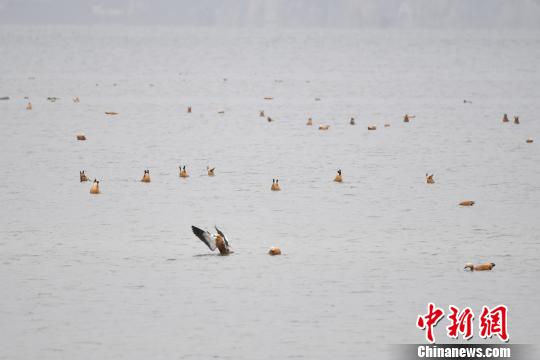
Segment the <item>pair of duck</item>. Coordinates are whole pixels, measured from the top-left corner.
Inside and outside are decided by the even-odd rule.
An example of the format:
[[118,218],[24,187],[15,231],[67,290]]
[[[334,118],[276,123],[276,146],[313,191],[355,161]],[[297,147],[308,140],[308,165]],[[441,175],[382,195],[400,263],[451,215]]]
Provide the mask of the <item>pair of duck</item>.
[[[509,122],[508,114],[504,113],[502,121],[504,123]],[[514,124],[520,124],[519,117],[520,116],[514,116]]]
[[[328,130],[330,126],[331,125],[326,124],[322,124],[318,126],[319,131],[320,130]],[[313,121],[311,117],[309,117],[307,122],[306,124],[307,126],[311,126],[313,125]]]
[[[185,165],[183,166],[179,166],[180,173],[179,174],[180,178],[185,178],[189,177],[189,174],[187,173]],[[144,173],[143,177],[140,182],[144,182],[148,183],[151,181],[150,176],[149,170],[145,170]],[[213,168],[209,168],[211,167],[207,166],[207,175],[210,176],[214,176],[215,174],[215,167]]]
[[[213,235],[209,232],[201,229],[195,226],[191,226],[193,233],[212,251],[219,250],[220,255],[225,256],[233,253],[231,247],[227,238],[224,233],[215,226],[216,231],[217,233]],[[277,255],[281,255],[281,249],[277,247],[271,247],[268,252],[268,254],[273,256]]]
[[[212,251],[219,250],[220,255],[226,256],[232,253],[231,247],[224,233],[215,226],[217,233],[213,235],[209,232],[201,229],[195,226],[191,226],[192,230],[195,235]],[[464,270],[475,271],[490,271],[495,267],[495,263],[487,263],[475,265],[471,263],[467,263],[464,268]],[[281,249],[277,247],[271,247],[268,252],[269,255],[281,255]]]
[[[473,206],[475,203],[475,201],[467,200],[466,200],[459,203],[460,206]],[[433,178],[434,174],[428,175],[428,173],[426,173],[426,183],[429,184],[434,184],[435,182]]]

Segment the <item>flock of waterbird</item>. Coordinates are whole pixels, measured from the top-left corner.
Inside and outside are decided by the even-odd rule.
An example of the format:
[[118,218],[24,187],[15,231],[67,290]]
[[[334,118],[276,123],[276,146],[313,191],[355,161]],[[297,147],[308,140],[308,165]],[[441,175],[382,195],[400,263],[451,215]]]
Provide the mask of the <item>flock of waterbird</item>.
[[[222,231],[215,227],[217,233],[213,235],[207,231],[192,225],[192,231],[202,242],[206,244],[211,251],[218,249],[220,255],[228,255],[233,253],[226,237]],[[482,271],[491,270],[495,267],[494,263],[477,264],[467,263],[463,269],[473,271]],[[90,194],[100,194],[99,181],[95,178],[90,189]],[[188,178],[189,175],[186,169],[186,164],[179,166],[179,178]],[[278,179],[272,179],[271,191],[282,191]],[[146,183],[151,183],[150,170],[145,170],[141,182]],[[271,247],[267,253],[271,255],[281,255],[281,249],[277,247]],[[333,181],[339,183],[343,183],[343,178],[341,169],[339,169]],[[460,206],[473,206],[476,202],[472,200],[464,200],[459,203]],[[426,172],[426,184],[434,184],[434,174],[430,175]],[[259,110],[259,116],[267,119],[268,123],[274,121],[270,116],[266,116],[264,110]],[[408,123],[416,117],[413,115],[405,114],[403,118],[403,122]],[[206,166],[208,176],[215,176],[215,167]],[[85,182],[89,180],[83,169],[80,173],[80,182]],[[329,130],[330,125],[326,124],[319,124],[318,129],[322,131]],[[80,141],[86,141],[86,136],[80,133],[75,136]],[[506,123],[510,122],[507,114],[505,113],[501,122]],[[309,116],[306,126],[313,126],[313,119]],[[113,111],[108,111],[104,114],[111,116],[118,115],[118,113]],[[514,116],[513,124],[520,124],[519,116]],[[367,129],[372,131],[377,129],[377,125],[368,125]],[[349,121],[349,125],[355,125],[355,120],[352,116]],[[55,97],[48,97],[47,100],[53,102],[59,99]],[[73,98],[73,103],[79,103],[80,99],[78,96]],[[25,110],[32,110],[32,105],[29,101]],[[187,113],[192,113],[192,106],[187,106]],[[532,143],[534,139],[528,138],[525,143]],[[265,97],[264,100],[272,100],[272,97]],[[384,127],[390,127],[390,123],[385,123]],[[466,99],[463,103],[470,103]],[[218,112],[223,114],[223,111]]]

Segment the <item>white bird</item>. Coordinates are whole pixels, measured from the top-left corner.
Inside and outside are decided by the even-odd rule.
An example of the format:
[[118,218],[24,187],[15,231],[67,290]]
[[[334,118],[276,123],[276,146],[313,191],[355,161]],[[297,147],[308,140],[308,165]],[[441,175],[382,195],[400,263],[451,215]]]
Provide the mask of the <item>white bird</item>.
[[228,255],[233,252],[230,250],[230,246],[225,235],[216,227],[217,234],[212,235],[210,232],[206,231],[192,225],[192,230],[195,235],[202,241],[207,245],[210,250],[215,251],[216,247],[218,249],[221,255]]

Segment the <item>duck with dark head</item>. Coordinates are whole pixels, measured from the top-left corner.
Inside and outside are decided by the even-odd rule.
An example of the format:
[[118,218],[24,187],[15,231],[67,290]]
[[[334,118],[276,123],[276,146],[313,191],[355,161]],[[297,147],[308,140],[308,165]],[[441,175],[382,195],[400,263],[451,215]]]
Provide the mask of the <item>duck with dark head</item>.
[[84,170],[80,171],[80,182],[84,182],[88,181],[88,179],[86,175]]
[[428,173],[426,173],[426,180],[427,184],[433,184],[435,183],[433,178],[434,174],[428,175]]
[[337,174],[334,179],[334,182],[339,182],[340,184],[343,180],[342,178],[342,174],[341,170],[337,170]]
[[508,115],[505,113],[504,113],[502,121],[504,123],[509,122]]
[[90,193],[93,194],[100,194],[99,183],[100,182],[95,179],[94,180],[91,189],[90,188]]
[[186,170],[186,166],[184,164],[183,168],[182,166],[179,166],[180,172],[179,176],[182,178],[186,178],[189,177],[189,176]]
[[279,183],[279,179],[273,179],[273,182],[271,188],[272,191],[280,191],[281,189]]
[[150,173],[149,175],[149,170],[144,170],[144,174],[141,180],[141,182],[143,182],[147,183],[151,182]]

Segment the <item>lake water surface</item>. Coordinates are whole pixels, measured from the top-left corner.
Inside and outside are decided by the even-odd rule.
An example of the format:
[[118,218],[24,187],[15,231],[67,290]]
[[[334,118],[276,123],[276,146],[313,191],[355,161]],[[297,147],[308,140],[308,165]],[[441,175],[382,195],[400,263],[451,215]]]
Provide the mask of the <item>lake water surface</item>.
[[[0,359],[329,359],[388,358],[392,344],[425,342],[424,333],[415,327],[416,317],[426,311],[426,304],[469,306],[479,315],[482,305],[508,305],[510,343],[539,343],[540,243],[540,33],[295,30],[248,30],[122,27],[31,27],[0,26],[0,96],[11,96],[0,104],[0,167],[3,173],[0,197]],[[227,258],[213,255],[191,232],[191,224],[210,229],[215,223],[227,234],[235,253]],[[494,272],[463,272],[465,262],[495,262]],[[102,195],[90,196],[90,183],[79,183],[78,172],[100,180]],[[520,116],[521,125],[500,122],[504,113]],[[284,255],[272,258],[266,254],[270,246],[280,246]],[[180,180],[177,166],[184,164],[192,176]],[[280,178],[282,192],[270,192],[272,178]],[[466,198],[477,201],[474,207],[462,208],[457,204]],[[445,342],[444,321],[436,329],[438,340]],[[150,170],[152,183],[140,183],[145,168]],[[426,185],[424,173],[435,173],[435,185]],[[332,182],[337,169],[343,170],[344,183]],[[206,177],[206,165],[216,166],[216,177]],[[406,112],[417,116],[408,125],[401,120]],[[258,115],[261,109],[276,121],[269,123]],[[84,132],[89,140],[77,142],[75,133]],[[320,123],[331,124],[327,132],[316,130]],[[377,124],[377,131],[367,131],[367,124]],[[26,111],[27,95],[34,109]],[[45,100],[52,95],[61,98],[55,102]],[[304,125],[311,115],[314,127]],[[347,124],[352,115],[357,125]]]

